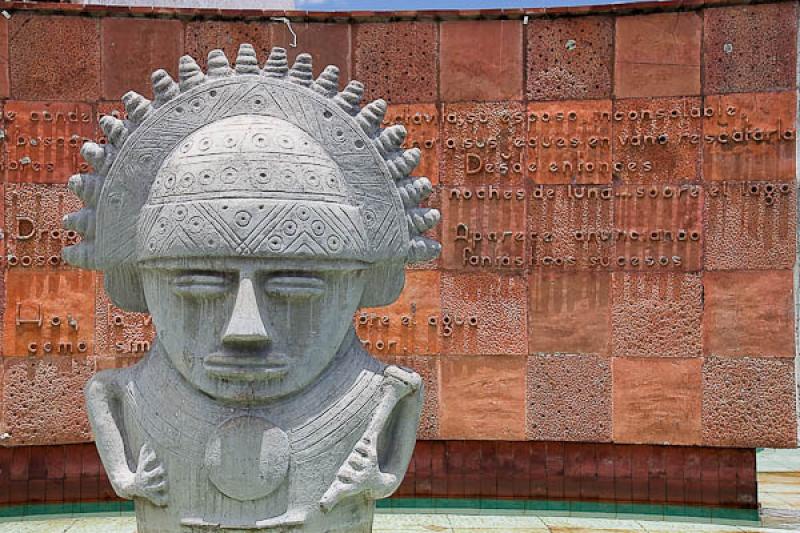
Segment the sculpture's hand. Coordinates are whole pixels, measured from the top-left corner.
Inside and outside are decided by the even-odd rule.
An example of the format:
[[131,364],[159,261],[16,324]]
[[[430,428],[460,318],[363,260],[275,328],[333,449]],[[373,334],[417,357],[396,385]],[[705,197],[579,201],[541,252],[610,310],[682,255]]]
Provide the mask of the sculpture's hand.
[[140,450],[136,474],[132,474],[130,479],[124,488],[129,497],[139,497],[147,499],[157,506],[167,506],[167,501],[168,483],[165,468],[152,449],[149,444],[145,443]]
[[397,481],[396,475],[384,473],[380,471],[375,443],[370,438],[362,438],[338,471],[336,479],[322,497],[320,504],[324,511],[329,511],[343,499],[359,494],[364,493],[371,499],[379,499],[389,496],[394,489]]

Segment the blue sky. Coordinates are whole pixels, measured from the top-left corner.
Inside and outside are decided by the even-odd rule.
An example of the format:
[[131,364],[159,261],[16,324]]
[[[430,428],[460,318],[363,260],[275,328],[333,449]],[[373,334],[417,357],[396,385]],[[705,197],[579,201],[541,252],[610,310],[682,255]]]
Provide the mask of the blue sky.
[[588,5],[618,3],[624,3],[624,1],[615,0],[480,0],[296,0],[296,8],[304,10],[330,10],[341,11],[364,10],[412,10],[435,9],[471,9],[514,8],[525,7],[529,8],[574,5]]

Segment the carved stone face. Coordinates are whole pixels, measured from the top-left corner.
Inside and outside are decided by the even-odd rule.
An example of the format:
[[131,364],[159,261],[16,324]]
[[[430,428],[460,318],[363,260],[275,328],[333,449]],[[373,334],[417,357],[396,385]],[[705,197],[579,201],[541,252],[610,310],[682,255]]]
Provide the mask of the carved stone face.
[[219,400],[239,402],[255,402],[271,400],[304,389],[331,363],[346,336],[364,290],[365,280],[364,271],[356,264],[315,261],[231,257],[149,261],[143,265],[144,290],[160,343],[174,366],[194,387]]

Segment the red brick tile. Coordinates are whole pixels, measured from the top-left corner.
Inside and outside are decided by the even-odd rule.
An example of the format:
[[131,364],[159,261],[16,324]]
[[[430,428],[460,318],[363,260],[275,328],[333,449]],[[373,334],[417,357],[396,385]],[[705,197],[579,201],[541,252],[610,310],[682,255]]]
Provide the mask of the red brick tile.
[[95,310],[94,306],[95,288],[94,272],[80,270],[58,271],[53,272],[12,269],[6,273],[6,291],[9,308],[4,317],[4,356],[44,355],[85,357],[93,354]]
[[447,498],[448,494],[447,484],[448,480],[448,475],[446,461],[446,451],[447,447],[445,442],[439,441],[430,441],[431,455],[432,497]]
[[436,271],[409,271],[406,275],[405,288],[396,302],[389,306],[378,308],[362,308],[356,315],[355,320],[357,333],[371,353],[380,356],[415,354],[438,354],[443,331],[440,291],[440,273]]
[[96,100],[100,94],[100,81],[101,63],[99,22],[98,18],[53,16],[45,16],[29,13],[15,13],[10,20],[9,38],[11,91],[12,97],[17,99],[70,100]]
[[513,478],[514,458],[514,443],[508,442],[497,442],[495,460],[495,469],[497,492],[497,498],[512,498],[514,495],[514,482]]
[[464,481],[464,456],[466,452],[466,444],[464,441],[450,440],[446,442],[446,467],[448,474],[448,495],[452,498],[461,498],[466,497],[466,489]]
[[703,439],[705,445],[748,448],[763,447],[795,447],[797,443],[796,392],[794,374],[794,363],[791,359],[710,357],[705,360],[703,368]]
[[707,269],[716,270],[786,269],[794,266],[795,258],[797,221],[795,216],[797,199],[795,187],[785,182],[723,182],[707,185],[704,207],[705,217],[705,264]]
[[63,479],[65,476],[65,446],[47,446],[43,451],[45,456],[45,460],[48,479]]
[[564,492],[563,497],[570,500],[580,500],[582,496],[581,491],[582,473],[580,467],[581,460],[580,455],[582,447],[578,444],[569,442],[564,444]]
[[498,356],[443,357],[441,361],[440,422],[440,438],[448,439],[519,440],[525,438],[525,358],[518,356]]
[[443,109],[443,173],[439,181],[447,187],[454,186],[474,189],[491,184],[518,187],[524,184],[525,166],[525,150],[527,123],[524,104],[514,102],[482,102],[476,103],[444,104]]
[[665,447],[658,446],[651,449],[648,464],[648,498],[651,503],[663,503],[666,499],[666,480]]
[[529,103],[527,107],[528,133],[527,144],[527,175],[534,183],[551,184],[606,184],[612,181],[611,138],[611,100],[592,101],[573,101],[538,103]]
[[490,441],[480,441],[481,459],[481,477],[480,492],[482,497],[487,498],[498,498],[498,472],[497,443]]
[[615,93],[617,97],[637,97],[695,95],[700,93],[700,80],[702,17],[695,12],[678,12],[618,17],[616,21],[615,54]]
[[546,477],[547,499],[560,499],[564,497],[564,443],[560,442],[547,442],[546,447]]
[[143,313],[135,313],[123,311],[113,304],[103,288],[103,280],[102,275],[98,275],[96,282],[95,335],[95,353],[98,355],[127,358],[133,358],[137,360],[147,352],[152,344],[155,334],[150,315]]
[[71,175],[80,172],[90,172],[90,166],[80,156],[80,149],[84,142],[99,140],[99,135],[96,127],[94,114],[90,105],[81,103],[9,101],[4,104],[4,117],[7,151],[4,155],[4,177],[7,182],[66,183]]
[[415,472],[414,470],[415,492],[415,497],[430,497],[432,489],[432,460],[430,446],[423,445],[415,448],[414,454]]
[[442,263],[444,268],[463,271],[498,271],[520,272],[525,269],[527,233],[526,203],[522,195],[523,189],[513,189],[500,186],[474,188],[446,188],[442,190]]
[[45,501],[48,503],[60,503],[64,501],[64,479],[47,479],[45,485]]
[[482,497],[481,449],[481,442],[469,440],[465,442],[465,453],[463,466],[464,470],[463,485],[466,498],[478,498]]
[[64,246],[76,243],[79,237],[75,231],[67,231],[62,228],[62,219],[64,215],[79,210],[82,206],[81,201],[62,185],[6,184],[4,188],[5,243],[9,270],[26,270],[30,267],[41,268],[50,268],[62,266],[61,251]]
[[611,321],[612,355],[617,356],[650,357],[698,357],[702,355],[702,337],[703,289],[700,276],[695,274],[671,274],[613,273],[613,284]]
[[702,380],[701,359],[653,358],[627,358],[615,357],[613,361],[613,425],[614,441],[622,443],[683,444],[692,445],[699,444],[701,437]]
[[647,446],[637,446],[631,449],[631,501],[639,503],[649,503],[649,459],[651,451],[651,447]]
[[632,465],[631,446],[616,444],[614,446],[614,498],[619,502],[628,502],[632,500]]
[[772,4],[731,6],[704,10],[704,37],[703,42],[704,64],[704,92],[708,94],[730,92],[740,92],[781,89],[791,89],[795,86],[796,63],[797,6],[793,3],[776,3]]
[[529,278],[529,353],[590,353],[604,355],[609,354],[609,340],[610,287],[611,279],[609,272],[535,272]]
[[[296,35],[296,47],[292,47],[293,39],[286,25],[281,23],[272,24],[272,44],[286,48],[289,62],[293,62],[298,54],[303,52],[312,54],[314,66],[313,72],[316,77],[328,65],[336,65],[340,70],[339,84],[342,89],[351,78],[351,28],[349,24],[339,23],[308,23],[292,22],[292,29]],[[267,61],[265,55],[262,62]]]
[[716,505],[719,501],[719,488],[720,484],[719,477],[719,456],[715,453],[704,453],[701,457],[701,484],[702,502],[706,505]]
[[131,89],[147,97],[152,99],[151,73],[158,69],[164,68],[176,78],[179,58],[183,55],[183,24],[180,20],[132,18],[118,18],[108,17],[101,20],[102,43],[103,97],[107,99],[118,99]]
[[438,94],[437,86],[438,70],[438,26],[431,22],[382,22],[357,24],[354,29],[354,77],[365,84],[365,99],[382,98],[391,103],[424,102],[436,102]]
[[794,357],[794,343],[793,282],[791,270],[739,272],[711,271],[704,273],[704,351],[706,355],[733,356],[755,356]]
[[791,181],[795,180],[795,146],[797,134],[795,123],[796,101],[795,92],[751,93],[710,96],[705,97],[705,106],[713,116],[704,119],[703,176],[705,180],[744,180]]
[[548,448],[551,443],[545,442],[524,442],[525,446],[529,449],[529,459],[528,468],[523,472],[529,472],[525,480],[520,488],[524,490],[526,482],[530,493],[526,498],[545,499],[548,497],[548,476],[547,472],[548,464]]
[[[512,497],[519,499],[525,499],[535,496],[531,490],[531,484],[535,483],[538,489],[542,489],[546,480],[544,473],[543,463],[539,465],[542,469],[536,469],[542,473],[538,478],[534,478],[531,466],[532,456],[535,447],[541,450],[545,449],[543,444],[539,444],[526,442],[517,442],[512,444],[511,451],[512,455],[511,466],[506,470],[507,474],[511,479]],[[534,457],[538,457],[537,453]]]
[[43,358],[4,358],[2,418],[5,430],[12,435],[5,443],[13,445],[26,445],[59,444],[91,441],[91,433],[84,409],[83,387],[93,372],[93,364],[88,360],[76,360],[66,357],[47,357]]
[[441,328],[443,337],[441,341],[441,354],[460,355],[507,354],[527,354],[526,317],[527,280],[523,277],[488,274],[467,274],[442,272],[442,307]]
[[698,98],[635,98],[615,101],[613,119],[613,143],[614,177],[626,183],[646,184],[657,183],[677,183],[700,180],[702,139],[702,100]]
[[611,370],[609,361],[605,358],[591,355],[559,355],[532,355],[528,358],[527,379],[527,435],[529,439],[567,441],[611,441]]
[[421,162],[412,173],[416,176],[426,176],[435,187],[439,182],[439,168],[442,156],[441,151],[440,114],[436,104],[396,104],[388,106],[383,125],[385,127],[396,124],[403,125],[408,133],[403,148],[415,147],[420,149],[422,153]]
[[568,186],[541,186],[533,188],[528,209],[528,232],[531,266],[545,270],[608,270],[613,264],[612,257],[614,242],[613,225],[613,189],[607,186]]
[[445,102],[466,101],[486,101],[519,100],[522,96],[523,72],[522,47],[522,25],[520,20],[460,20],[442,22],[440,26],[440,86],[441,100]]
[[187,23],[185,33],[185,53],[194,57],[204,69],[207,65],[207,54],[214,49],[222,49],[232,64],[235,60],[240,44],[248,43],[253,45],[257,53],[260,65],[264,64],[275,41],[272,35],[272,23],[257,21],[200,20]]
[[611,96],[614,21],[612,17],[596,16],[592,17],[573,17],[538,19],[530,20],[527,26],[527,76],[526,95],[528,100],[550,100],[586,98],[607,98]]

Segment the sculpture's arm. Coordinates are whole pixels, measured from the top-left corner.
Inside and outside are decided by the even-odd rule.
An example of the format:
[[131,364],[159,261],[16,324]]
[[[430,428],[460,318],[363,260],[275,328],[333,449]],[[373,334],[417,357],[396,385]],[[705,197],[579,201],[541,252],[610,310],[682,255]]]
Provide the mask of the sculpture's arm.
[[[370,499],[380,499],[391,495],[398,487],[402,481],[415,445],[417,426],[422,403],[422,383],[419,374],[406,371],[392,365],[385,370],[385,378],[381,392],[381,399],[363,435],[337,473],[336,478],[319,502],[324,511],[329,511],[343,499],[363,493]],[[392,433],[384,436],[389,442],[390,452],[384,465],[380,465],[378,455],[378,439],[390,427]],[[395,425],[389,425],[391,421],[396,421]]]
[[101,372],[90,379],[86,386],[85,391],[88,415],[95,437],[98,451],[113,488],[120,497],[128,499],[143,497],[160,506],[166,505],[167,482],[164,468],[148,444],[145,444],[140,448],[136,472],[131,472],[126,458],[125,443],[117,417],[121,416],[119,388],[111,373]]

